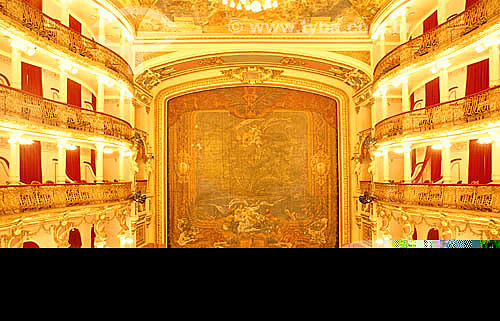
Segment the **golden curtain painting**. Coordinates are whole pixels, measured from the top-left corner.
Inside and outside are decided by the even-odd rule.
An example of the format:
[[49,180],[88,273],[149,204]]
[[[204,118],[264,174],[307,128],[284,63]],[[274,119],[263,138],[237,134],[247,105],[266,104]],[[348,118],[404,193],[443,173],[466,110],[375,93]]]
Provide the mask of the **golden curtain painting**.
[[212,90],[178,97],[168,102],[168,246],[173,247],[261,248],[330,247],[338,246],[338,221],[337,104],[335,100],[315,94],[280,88],[256,87],[239,87]]

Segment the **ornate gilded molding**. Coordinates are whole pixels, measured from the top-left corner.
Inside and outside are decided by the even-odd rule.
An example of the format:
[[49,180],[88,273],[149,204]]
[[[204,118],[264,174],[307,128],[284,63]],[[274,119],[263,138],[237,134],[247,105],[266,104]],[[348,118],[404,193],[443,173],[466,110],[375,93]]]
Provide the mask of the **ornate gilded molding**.
[[233,69],[223,70],[220,72],[226,77],[232,79],[238,80],[242,83],[250,85],[264,84],[263,83],[274,79],[282,74],[283,74],[284,70],[280,70],[262,67],[241,67]]

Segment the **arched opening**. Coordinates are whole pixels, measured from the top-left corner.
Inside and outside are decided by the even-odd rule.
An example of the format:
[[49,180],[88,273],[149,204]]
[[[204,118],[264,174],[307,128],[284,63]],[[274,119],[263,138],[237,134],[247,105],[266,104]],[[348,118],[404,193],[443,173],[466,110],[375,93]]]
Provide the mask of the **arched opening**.
[[70,246],[69,248],[82,248],[82,242],[81,235],[79,230],[75,228],[74,228],[72,229],[71,229],[68,242],[69,242]]
[[40,248],[40,246],[36,243],[32,241],[28,241],[23,243],[23,248],[32,248],[32,249],[36,248]]
[[437,229],[433,228],[431,229],[430,229],[427,236],[427,240],[439,240],[439,231]]

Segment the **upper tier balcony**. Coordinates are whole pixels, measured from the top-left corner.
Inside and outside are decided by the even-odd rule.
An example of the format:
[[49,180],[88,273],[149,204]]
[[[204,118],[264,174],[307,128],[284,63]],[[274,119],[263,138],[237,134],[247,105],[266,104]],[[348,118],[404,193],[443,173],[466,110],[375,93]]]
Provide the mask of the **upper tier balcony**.
[[0,186],[0,216],[17,215],[28,212],[55,209],[60,209],[77,206],[86,206],[125,201],[132,195],[131,183],[102,183],[100,184],[82,184],[36,185],[6,186]]
[[465,210],[496,213],[500,213],[500,185],[448,185],[426,184],[403,184],[375,183],[374,194],[376,201],[391,203],[410,206],[441,208],[446,209]]
[[383,76],[399,67],[408,67],[426,58],[431,53],[437,53],[442,52],[451,47],[456,43],[463,40],[469,34],[480,27],[486,24],[493,24],[500,16],[500,2],[496,0],[482,0],[462,13],[450,19],[433,30],[426,33],[405,43],[388,53],[377,65],[374,72],[374,83],[380,80]]
[[438,138],[443,131],[462,130],[471,132],[475,130],[484,129],[493,123],[497,123],[500,118],[500,87],[495,87],[482,92],[460,99],[433,106],[404,113],[393,116],[384,120],[375,125],[375,138],[378,143],[392,139],[395,140],[399,138],[409,138],[413,135],[420,135],[424,133],[428,136],[434,135]]
[[133,73],[131,68],[127,62],[118,54],[93,40],[73,31],[58,21],[44,14],[40,11],[32,7],[22,0],[0,0],[0,21],[4,20],[10,28],[15,28],[31,35],[38,42],[46,42],[51,46],[60,51],[74,58],[75,61],[85,61],[88,65],[103,68],[108,73],[127,82],[131,86],[133,86]]
[[69,133],[73,134],[74,138],[81,138],[88,139],[89,134],[93,137],[100,136],[99,140],[116,140],[116,139],[130,143],[134,133],[132,126],[127,122],[113,116],[85,109],[36,96],[23,91],[0,85],[0,120],[4,125],[13,129],[27,130],[36,132],[41,130],[45,132],[48,129],[55,131],[63,129],[65,134]]

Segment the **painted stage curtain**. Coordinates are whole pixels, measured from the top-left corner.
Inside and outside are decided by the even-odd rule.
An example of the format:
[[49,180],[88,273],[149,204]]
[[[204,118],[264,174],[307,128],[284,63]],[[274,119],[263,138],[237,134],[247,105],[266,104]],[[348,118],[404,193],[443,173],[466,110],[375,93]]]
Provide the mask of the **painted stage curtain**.
[[42,11],[43,7],[43,0],[24,0],[24,2],[41,11]]
[[80,154],[80,147],[77,147],[77,149],[72,151],[73,150],[67,150],[66,153],[66,173],[69,178],[73,181],[79,183],[77,182],[81,182],[81,175]]
[[431,31],[437,27],[438,27],[438,11],[436,11],[423,22],[423,32],[426,33],[430,31]]
[[471,7],[480,1],[481,0],[466,0],[466,3],[465,10],[469,9]]
[[425,85],[426,107],[430,107],[436,105],[440,103],[440,79],[439,77],[429,82]]
[[473,64],[469,65],[467,69],[466,95],[467,96],[473,95],[489,88],[489,80],[490,82],[489,73],[489,59]]
[[38,96],[43,97],[42,73],[42,68],[29,64],[22,62],[21,67],[21,78],[22,76],[21,82],[22,90]]
[[431,229],[430,229],[427,236],[427,240],[439,240],[439,231],[437,229],[433,228]]
[[471,140],[469,146],[469,184],[488,184],[492,182],[492,144],[479,144],[477,140]]
[[81,108],[82,106],[82,88],[80,84],[68,78],[67,83],[67,103],[70,105],[76,106]]
[[82,242],[81,235],[78,229],[73,229],[70,231],[68,243],[70,244],[70,247],[68,248],[82,248]]
[[69,28],[73,31],[79,34],[82,34],[82,24],[76,19],[70,15],[69,18]]
[[41,145],[40,141],[36,141],[30,145],[20,145],[20,179],[22,183],[26,184],[30,184],[36,182],[42,184],[42,172],[41,149]]

